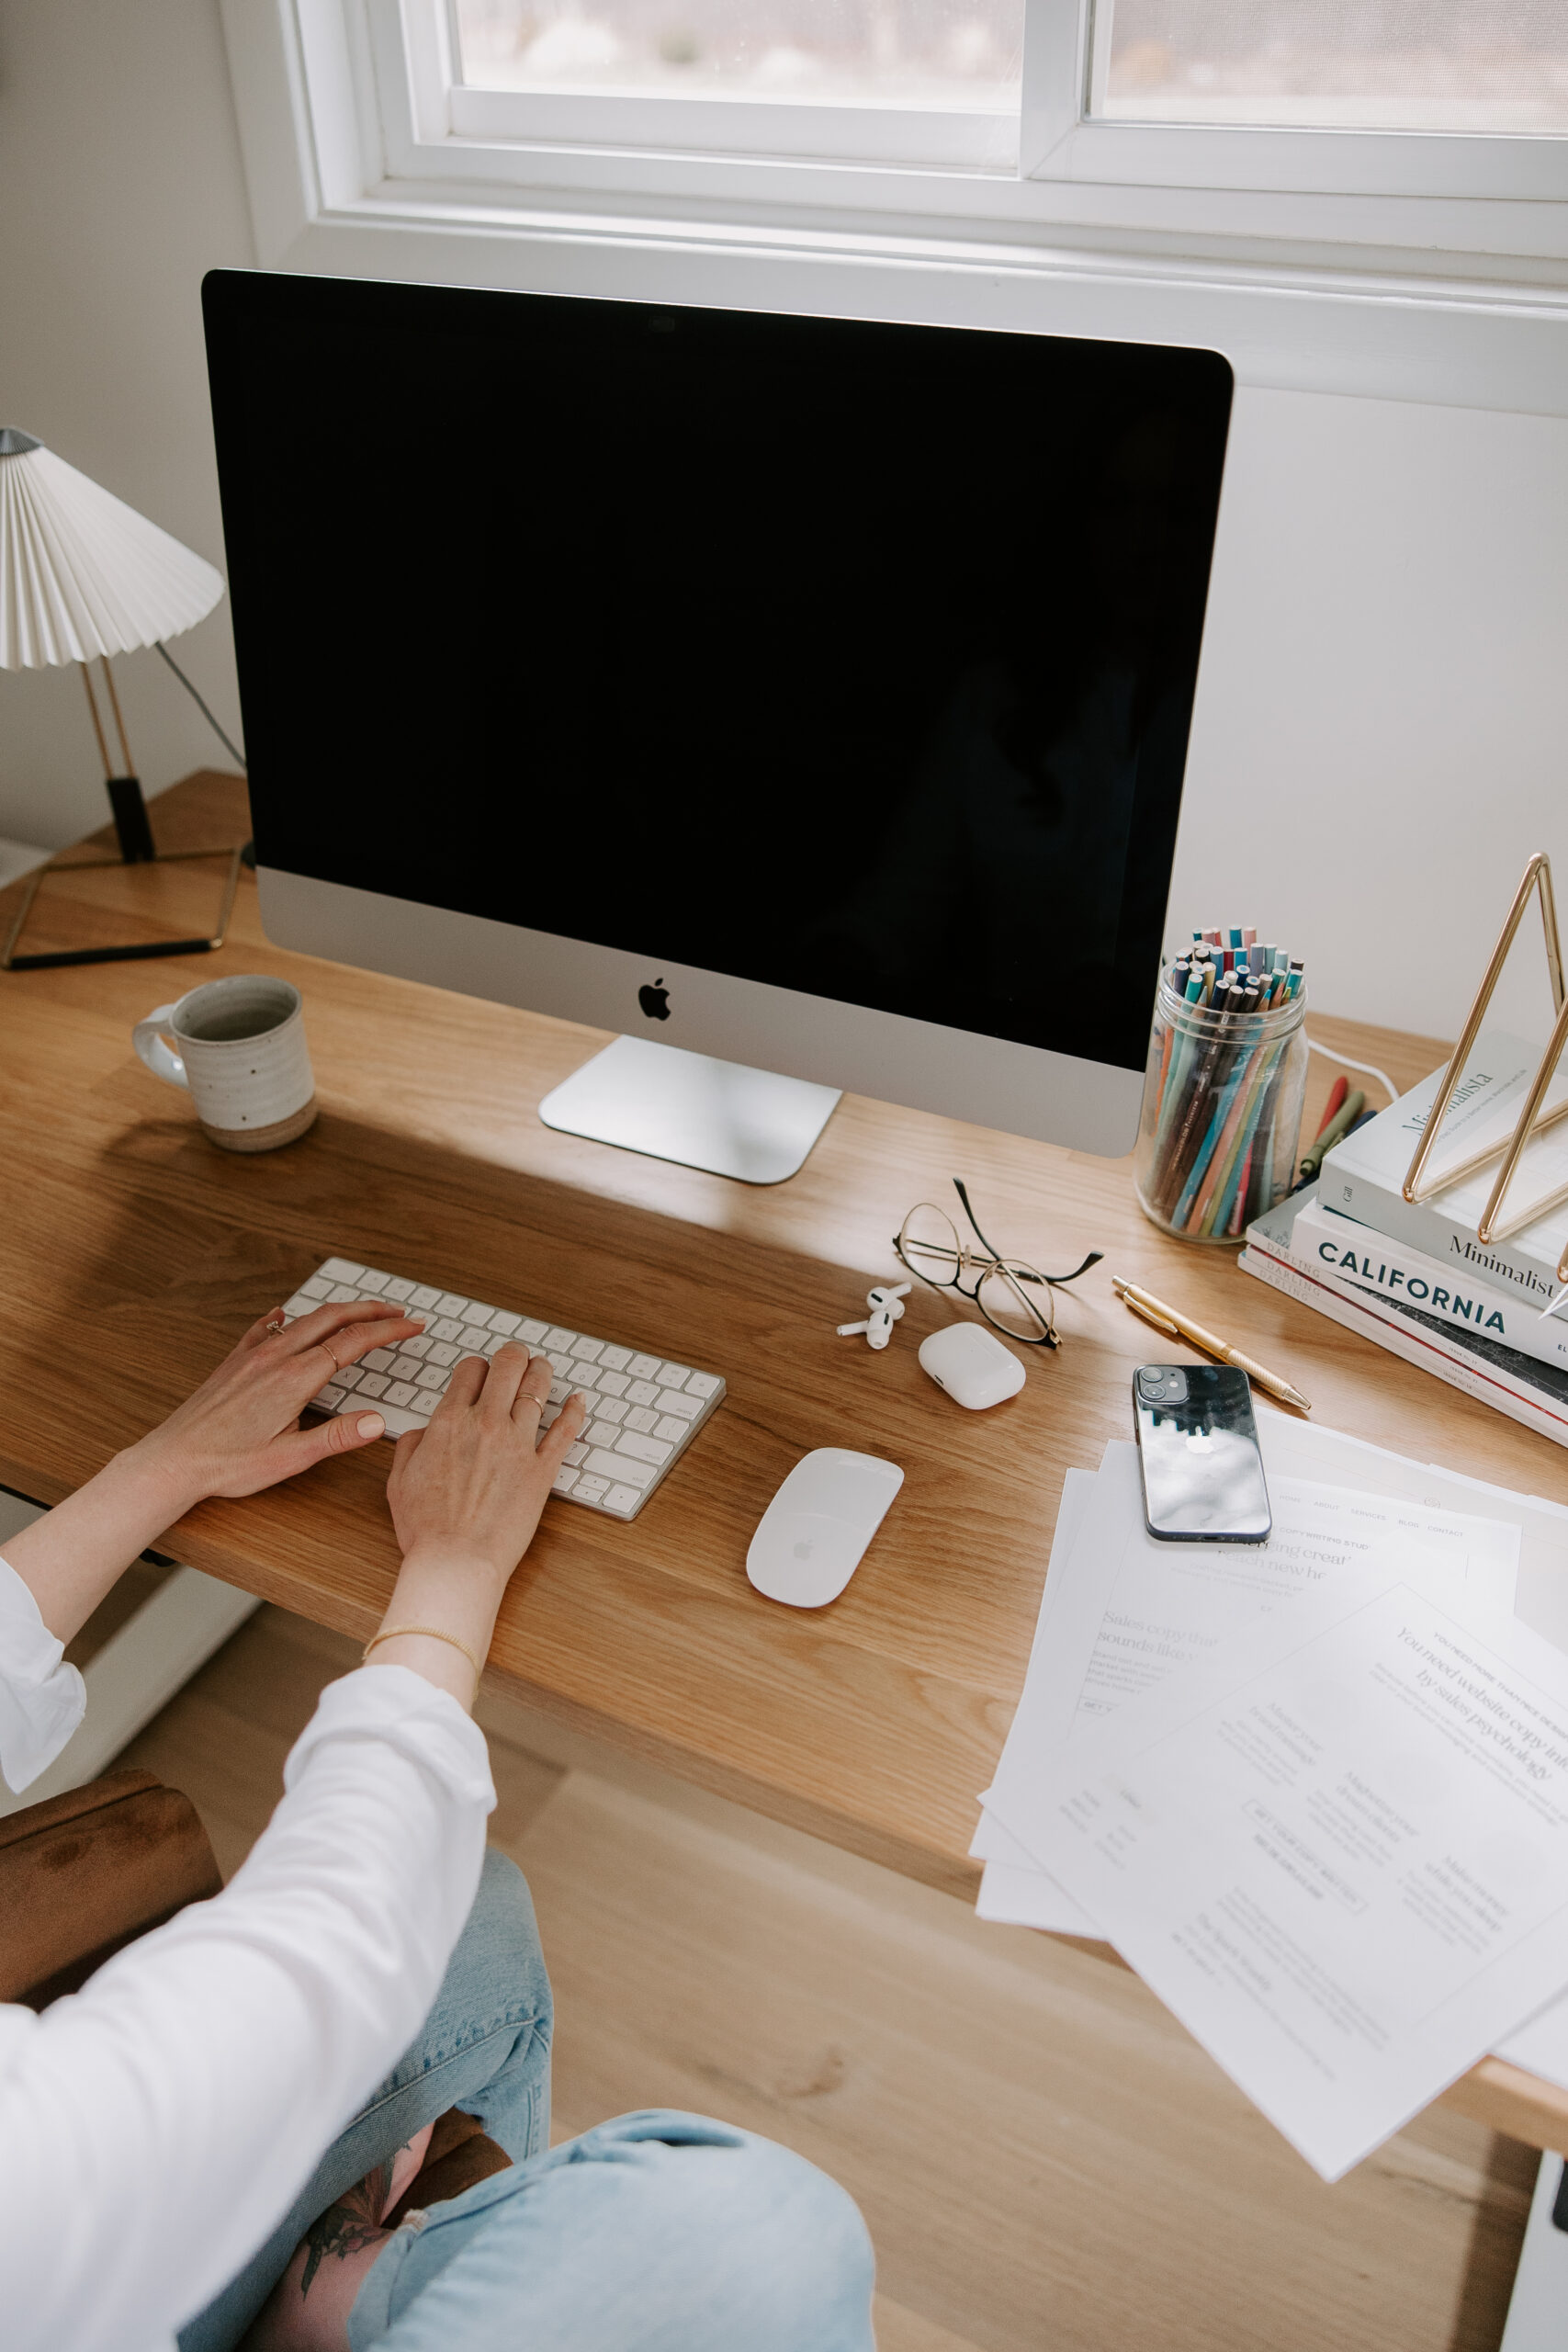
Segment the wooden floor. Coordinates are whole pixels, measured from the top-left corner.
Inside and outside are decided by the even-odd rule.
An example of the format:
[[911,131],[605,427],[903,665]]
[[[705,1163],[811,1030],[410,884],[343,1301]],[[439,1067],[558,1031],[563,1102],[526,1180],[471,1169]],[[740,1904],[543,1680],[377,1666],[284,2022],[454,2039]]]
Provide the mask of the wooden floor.
[[[485,1707],[500,1804],[491,1833],[529,1875],[558,2004],[554,2106],[558,2138],[628,2108],[665,2104],[713,2112],[784,2141],[841,2178],[864,2210],[878,2248],[882,2352],[1495,2352],[1537,2161],[1533,2154],[1448,2113],[1425,2118],[1333,2189],[1323,2188],[1131,1976],[1029,1931],[983,1926],[961,1904],[594,1749],[520,1710]],[[245,1626],[126,1753],[193,1796],[230,1872],[265,1823],[280,1787],[281,1762],[322,1683],[357,1659],[349,1643],[268,1607]]]

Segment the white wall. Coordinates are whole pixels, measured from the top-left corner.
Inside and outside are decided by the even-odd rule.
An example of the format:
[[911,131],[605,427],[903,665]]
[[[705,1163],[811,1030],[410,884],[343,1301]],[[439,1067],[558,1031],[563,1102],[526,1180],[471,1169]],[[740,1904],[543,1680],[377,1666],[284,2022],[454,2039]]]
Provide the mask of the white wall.
[[[1193,923],[1254,920],[1304,956],[1322,1008],[1440,1036],[1457,1032],[1529,852],[1553,852],[1563,922],[1568,924],[1568,420],[1254,390],[1239,400],[1233,427],[1170,913],[1173,935]],[[1532,1036],[1551,1027],[1538,921],[1496,1010]]]
[[[1308,956],[1320,1005],[1436,1034],[1453,1031],[1526,854],[1540,845],[1560,853],[1568,915],[1568,826],[1562,779],[1568,704],[1568,420],[1252,389],[1237,401],[1171,923],[1251,918]],[[0,59],[0,422],[21,424],[215,561],[222,558],[197,302],[203,270],[254,257],[215,0],[9,0]],[[100,820],[104,804],[78,680],[70,673],[0,674],[0,832],[61,842]],[[220,753],[153,654],[120,664],[134,750],[150,789]],[[231,731],[238,723],[225,605],[180,651]]]
[[[222,564],[222,541],[205,376],[198,284],[209,266],[250,265],[254,252],[216,0],[10,0],[0,16],[0,424],[22,426],[211,560]],[[79,674],[73,668],[0,673],[0,834],[57,846],[106,821],[108,805]],[[132,751],[150,793],[202,764],[230,765],[220,745],[154,651],[142,650],[115,663]],[[171,649],[236,741],[241,739],[227,603]]]

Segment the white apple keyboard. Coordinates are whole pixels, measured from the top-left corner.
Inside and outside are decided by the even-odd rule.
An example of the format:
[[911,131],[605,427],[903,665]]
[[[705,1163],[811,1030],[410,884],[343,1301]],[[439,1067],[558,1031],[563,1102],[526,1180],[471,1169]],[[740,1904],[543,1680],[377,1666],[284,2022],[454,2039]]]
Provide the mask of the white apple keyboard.
[[451,1370],[464,1354],[490,1356],[511,1340],[548,1356],[554,1376],[543,1422],[552,1424],[572,1389],[583,1390],[590,1419],[554,1481],[554,1492],[617,1519],[631,1520],[726,1396],[722,1376],[350,1261],[330,1257],[288,1302],[283,1312],[292,1320],[326,1303],[396,1303],[407,1315],[425,1317],[425,1331],[395,1350],[377,1349],[326,1385],[310,1402],[316,1410],[332,1415],[374,1406],[392,1438],[425,1426],[446,1391]]

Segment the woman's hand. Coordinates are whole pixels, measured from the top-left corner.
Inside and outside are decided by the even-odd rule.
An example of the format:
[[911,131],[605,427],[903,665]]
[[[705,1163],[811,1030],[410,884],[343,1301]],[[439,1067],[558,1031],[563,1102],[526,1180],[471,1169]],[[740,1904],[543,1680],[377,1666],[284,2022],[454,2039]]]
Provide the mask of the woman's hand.
[[199,1388],[159,1427],[121,1453],[57,1508],[7,1541],[5,1558],[32,1590],[46,1626],[63,1643],[70,1640],[130,1562],[204,1497],[250,1495],[335,1453],[366,1445],[383,1434],[383,1417],[369,1409],[301,1430],[300,1415],[310,1400],[337,1371],[378,1346],[397,1344],[417,1333],[423,1324],[371,1303],[321,1306],[281,1329],[282,1308],[255,1324]]
[[281,1308],[254,1324],[197,1391],[156,1429],[129,1451],[139,1465],[165,1484],[179,1514],[207,1496],[243,1497],[264,1489],[332,1454],[371,1443],[385,1431],[381,1415],[371,1409],[330,1419],[302,1430],[299,1417],[310,1399],[336,1373],[378,1347],[395,1347],[423,1329],[423,1318],[395,1314],[373,1302],[323,1306],[280,1329]]
[[416,1556],[463,1561],[486,1571],[503,1588],[531,1541],[546,1499],[569,1447],[581,1433],[587,1415],[581,1395],[571,1396],[548,1430],[540,1432],[552,1379],[549,1360],[509,1342],[488,1363],[472,1356],[454,1365],[446,1396],[424,1430],[412,1432],[399,1440],[388,1489],[389,1505],[405,1560]]
[[405,1560],[382,1624],[387,1635],[371,1648],[372,1663],[407,1665],[470,1706],[505,1586],[532,1538],[557,1472],[585,1423],[587,1408],[580,1393],[569,1397],[551,1428],[540,1434],[552,1376],[548,1359],[509,1342],[488,1363],[470,1357],[454,1365],[446,1396],[425,1429],[400,1439],[389,1484],[389,1504]]

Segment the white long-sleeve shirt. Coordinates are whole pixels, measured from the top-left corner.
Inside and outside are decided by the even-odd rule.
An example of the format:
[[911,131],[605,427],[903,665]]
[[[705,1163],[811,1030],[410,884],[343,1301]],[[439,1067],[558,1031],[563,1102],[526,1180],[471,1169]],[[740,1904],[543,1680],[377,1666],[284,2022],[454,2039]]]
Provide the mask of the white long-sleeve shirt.
[[[168,2352],[175,2331],[224,2287],[276,2225],[333,2140],[412,2040],[430,2007],[477,1890],[493,1792],[483,1736],[454,1700],[406,1668],[371,1665],[328,1687],[284,1768],[285,1796],[229,1887],[117,1954],[83,1989],[43,2013],[0,2004],[0,2335],[7,2352]],[[20,1577],[0,1558],[0,1773],[18,1791],[46,1768],[81,1718],[85,1694]]]

